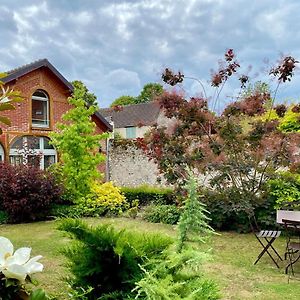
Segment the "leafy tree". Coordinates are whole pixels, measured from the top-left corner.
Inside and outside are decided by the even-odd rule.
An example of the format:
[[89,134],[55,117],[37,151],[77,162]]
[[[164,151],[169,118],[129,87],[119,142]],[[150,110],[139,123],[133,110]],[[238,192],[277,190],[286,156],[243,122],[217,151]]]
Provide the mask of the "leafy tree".
[[124,106],[134,104],[136,104],[136,98],[131,96],[123,95],[125,96],[121,96],[114,100],[112,104],[111,103],[111,107],[118,106]]
[[83,94],[83,99],[86,103],[90,105],[93,105],[98,106],[97,99],[96,95],[90,92],[89,92],[88,88],[84,85],[84,83],[78,80],[76,80],[72,82],[72,84],[75,89],[79,89],[82,90]]
[[58,165],[68,193],[73,196],[75,201],[77,201],[82,197],[89,193],[91,183],[101,175],[97,168],[100,162],[105,160],[104,156],[98,153],[100,140],[105,138],[107,134],[95,135],[95,125],[91,120],[91,116],[97,111],[97,107],[93,105],[89,106],[85,103],[86,90],[83,88],[75,88],[73,95],[69,100],[69,102],[74,108],[70,109],[63,117],[64,123],[58,124],[57,127],[60,131],[59,132],[51,133],[52,143],[60,153],[61,161]]
[[153,101],[155,98],[163,94],[164,90],[162,85],[158,83],[149,83],[145,85],[144,86],[140,94],[136,99],[136,103],[144,103]]
[[[4,89],[4,83],[0,80],[0,87],[2,91],[0,95],[0,112],[2,112],[10,110],[14,110],[15,108],[13,104],[22,101],[22,99],[19,92],[13,90],[8,88]],[[0,116],[0,123],[2,123],[9,126],[11,125],[11,121],[10,120],[7,116],[1,115]],[[0,79],[2,78],[6,76],[5,74],[0,74]],[[0,127],[0,134],[2,134],[2,130]]]
[[120,96],[119,98],[115,99],[111,105],[111,107],[118,106],[124,106],[134,104],[145,103],[153,101],[155,98],[163,94],[163,87],[161,84],[157,83],[149,83],[145,85],[144,86],[139,96],[136,97],[124,95],[125,96]]
[[[188,100],[181,94],[175,92],[162,94],[159,101],[167,117],[173,120],[168,127],[155,126],[144,140],[139,140],[140,145],[151,159],[157,162],[161,171],[169,182],[174,184],[181,189],[184,183],[183,178],[186,166],[196,169],[203,175],[203,179],[216,191],[222,191],[233,190],[229,195],[235,195],[235,210],[253,209],[251,201],[259,196],[266,181],[273,175],[275,170],[296,160],[293,150],[299,143],[299,136],[285,134],[278,129],[278,124],[268,116],[270,106],[273,109],[274,99],[265,88],[254,89],[252,93],[244,93],[240,92],[238,100],[226,106],[221,115],[217,115],[213,110],[219,100],[222,89],[229,78],[236,74],[240,64],[236,61],[234,52],[230,49],[225,54],[225,58],[218,71],[213,74],[210,84],[217,89],[209,107],[207,97],[193,97]],[[283,59],[279,66],[271,70],[270,74],[276,76],[278,80],[278,85],[291,79],[297,61],[292,56]],[[175,74],[171,69],[166,69],[162,76],[164,81],[173,86],[184,81],[185,76],[181,73]],[[245,88],[249,78],[245,76],[239,76],[241,88]],[[268,115],[265,119],[260,119],[264,115]]]

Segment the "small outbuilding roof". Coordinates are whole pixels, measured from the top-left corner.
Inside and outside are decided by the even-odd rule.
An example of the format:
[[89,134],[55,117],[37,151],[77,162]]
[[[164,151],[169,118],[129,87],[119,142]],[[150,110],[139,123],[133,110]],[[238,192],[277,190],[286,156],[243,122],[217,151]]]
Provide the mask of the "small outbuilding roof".
[[160,111],[160,106],[158,102],[154,101],[153,102],[145,103],[130,105],[123,106],[117,109],[115,108],[108,108],[100,109],[99,111],[102,115],[108,119],[111,119],[114,123],[114,128],[120,128],[132,126],[150,126],[154,125],[157,121],[158,116]]

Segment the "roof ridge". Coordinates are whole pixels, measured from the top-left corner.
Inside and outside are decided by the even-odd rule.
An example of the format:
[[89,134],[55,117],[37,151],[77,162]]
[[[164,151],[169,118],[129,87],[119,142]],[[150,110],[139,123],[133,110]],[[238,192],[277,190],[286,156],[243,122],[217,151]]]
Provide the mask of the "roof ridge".
[[39,59],[27,64],[25,64],[21,66],[15,68],[5,72],[5,73],[9,75],[20,70],[24,68],[26,68],[30,66],[39,62],[45,61],[49,61],[48,60],[47,58],[42,58],[44,59]]
[[152,104],[156,102],[155,100],[151,101],[141,103],[138,103],[126,105],[124,105],[124,107],[137,106],[139,105]]
[[67,88],[71,91],[73,91],[73,87],[71,83],[49,62],[47,58],[37,60],[31,63],[22,66],[17,68],[10,71],[9,72],[6,77],[0,79],[5,83],[5,84],[13,80],[15,80],[22,76],[23,76],[28,73],[40,68],[45,67],[51,70]]
[[[152,101],[141,103],[132,104],[124,105],[118,105],[124,107],[122,108],[134,107],[132,106],[147,105],[157,103],[157,101],[156,100],[152,100]],[[115,108],[111,107],[106,107],[108,108],[99,108],[102,109],[112,109],[112,110]]]
[[152,101],[153,102],[141,103],[145,105],[129,105],[123,106],[123,109],[119,111],[115,111],[114,108],[107,108],[98,110],[103,114],[104,118],[105,117],[111,116],[114,122],[116,128],[120,128],[130,126],[140,126],[137,124],[144,124],[144,126],[152,126],[156,122],[160,112],[160,106],[158,102]]

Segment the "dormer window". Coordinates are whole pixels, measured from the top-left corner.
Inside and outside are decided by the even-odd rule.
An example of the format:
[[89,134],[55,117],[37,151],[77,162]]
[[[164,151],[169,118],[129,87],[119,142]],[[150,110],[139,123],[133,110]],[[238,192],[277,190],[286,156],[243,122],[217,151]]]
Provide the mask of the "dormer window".
[[45,92],[41,90],[37,90],[32,96],[32,126],[35,127],[49,127],[49,100],[48,96]]

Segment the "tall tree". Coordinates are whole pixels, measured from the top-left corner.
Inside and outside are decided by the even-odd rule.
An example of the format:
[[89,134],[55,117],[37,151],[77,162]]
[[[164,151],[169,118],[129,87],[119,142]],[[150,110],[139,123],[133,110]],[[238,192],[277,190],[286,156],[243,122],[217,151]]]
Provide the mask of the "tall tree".
[[163,94],[164,90],[162,85],[158,83],[149,83],[145,85],[144,86],[140,94],[136,99],[136,103],[144,103],[153,101],[155,98]]
[[[262,186],[274,171],[284,165],[294,161],[296,157],[293,153],[294,147],[299,145],[299,136],[285,134],[278,129],[278,124],[269,118],[270,105],[272,108],[274,100],[266,89],[254,89],[252,93],[240,93],[241,97],[235,102],[228,105],[220,116],[208,108],[208,98],[192,98],[188,100],[181,94],[175,93],[164,93],[160,98],[160,103],[164,110],[167,117],[173,120],[168,127],[155,127],[144,141],[139,141],[149,157],[156,161],[161,171],[169,182],[182,187],[182,179],[187,165],[201,173],[208,176],[203,178],[209,179],[209,183],[215,190],[226,191],[230,189],[239,201],[236,205],[240,205],[245,199],[245,207],[250,199],[259,196]],[[239,65],[232,50],[228,50],[225,55],[225,60],[222,64],[220,70],[213,75],[211,84],[219,90],[215,93],[216,98],[212,99],[213,107],[226,81],[237,72]],[[279,66],[271,70],[270,74],[276,76],[279,83],[291,80],[297,62],[293,57],[284,58]],[[176,74],[167,68],[162,77],[165,82],[173,86],[183,81],[184,75],[180,73]],[[238,78],[243,86],[248,81],[245,75]]]
[[164,90],[162,85],[158,83],[149,83],[145,85],[144,86],[140,94],[136,97],[124,95],[125,96],[121,96],[113,101],[111,105],[111,107],[118,106],[124,106],[134,104],[145,103],[150,102],[154,100],[159,96],[163,94]]
[[101,175],[97,168],[100,163],[105,160],[104,156],[99,153],[100,140],[106,138],[107,134],[95,135],[95,125],[91,120],[91,116],[97,111],[97,107],[93,105],[87,106],[86,103],[86,89],[75,87],[73,95],[69,100],[69,102],[74,108],[71,109],[62,117],[65,122],[57,125],[59,132],[51,133],[50,136],[53,144],[61,155],[60,169],[69,195],[73,196],[73,200],[76,201],[90,192],[91,183],[95,180],[101,177]]
[[121,96],[115,99],[110,106],[110,107],[119,106],[124,106],[134,104],[136,104],[136,97],[133,97],[128,95],[125,95]]
[[97,99],[96,95],[90,92],[83,82],[78,80],[76,80],[72,82],[72,84],[75,89],[79,89],[82,91],[83,95],[82,97],[85,102],[89,105],[93,105],[98,106]]

